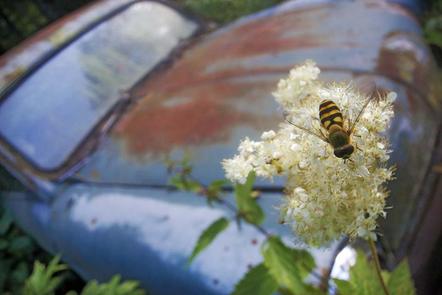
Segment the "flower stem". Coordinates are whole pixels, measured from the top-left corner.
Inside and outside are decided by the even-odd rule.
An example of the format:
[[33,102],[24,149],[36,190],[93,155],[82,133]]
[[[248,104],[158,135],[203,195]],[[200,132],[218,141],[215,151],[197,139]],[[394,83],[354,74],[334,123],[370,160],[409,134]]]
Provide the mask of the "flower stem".
[[368,241],[373,259],[374,261],[376,272],[378,276],[380,283],[384,291],[385,295],[390,295],[388,290],[382,277],[380,264],[376,248],[374,241],[373,241],[369,236]]

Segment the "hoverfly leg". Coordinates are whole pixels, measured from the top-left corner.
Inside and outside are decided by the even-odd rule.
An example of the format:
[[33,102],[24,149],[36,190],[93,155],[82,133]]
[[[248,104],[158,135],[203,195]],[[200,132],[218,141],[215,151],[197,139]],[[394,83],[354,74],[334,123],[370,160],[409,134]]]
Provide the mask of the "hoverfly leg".
[[326,135],[325,135],[321,129],[319,129],[319,131],[324,138],[328,141],[328,139]]
[[348,159],[344,159],[344,164],[346,164],[346,161],[350,161],[348,162],[353,163],[355,162],[350,158],[346,158]]
[[357,149],[362,152],[364,151],[360,148],[358,146],[355,142],[354,145],[356,148]]

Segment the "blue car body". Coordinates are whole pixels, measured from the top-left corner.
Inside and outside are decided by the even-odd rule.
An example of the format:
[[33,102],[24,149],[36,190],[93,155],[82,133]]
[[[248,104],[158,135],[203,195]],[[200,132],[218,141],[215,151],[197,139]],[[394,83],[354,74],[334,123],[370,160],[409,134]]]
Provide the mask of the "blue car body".
[[[196,178],[206,184],[223,177],[220,161],[235,154],[238,143],[242,137],[258,138],[263,131],[276,128],[282,116],[270,93],[295,64],[309,58],[317,61],[325,80],[352,80],[358,85],[376,85],[380,91],[386,89],[398,92],[395,118],[389,132],[393,150],[391,161],[397,165],[397,180],[391,184],[390,210],[387,223],[383,224],[386,252],[387,264],[394,265],[402,255],[411,255],[410,260],[416,271],[430,258],[424,255],[433,248],[440,233],[440,224],[428,223],[428,217],[435,218],[439,204],[436,197],[441,188],[439,176],[431,169],[440,159],[440,114],[441,92],[431,54],[421,38],[421,31],[412,10],[418,6],[415,1],[287,1],[281,5],[244,18],[216,30],[172,4],[161,1],[99,1],[62,20],[0,58],[0,163],[24,187],[2,193],[3,200],[19,224],[51,252],[62,254],[64,260],[86,279],[105,280],[118,272],[126,278],[137,279],[152,294],[227,294],[250,267],[261,261],[260,246],[265,237],[252,226],[230,227],[188,267],[187,260],[200,233],[217,218],[232,213],[221,206],[208,207],[202,196],[171,190],[165,160],[190,157]],[[282,236],[289,244],[296,240],[289,227],[278,224],[278,211],[284,179],[275,179],[273,183],[257,181],[262,193],[259,201],[266,213],[265,228]],[[339,246],[339,241],[326,249],[309,249],[318,263],[317,273],[329,273]],[[416,242],[416,237],[423,233],[431,240],[424,245]],[[226,199],[232,198],[230,189],[226,187]]]

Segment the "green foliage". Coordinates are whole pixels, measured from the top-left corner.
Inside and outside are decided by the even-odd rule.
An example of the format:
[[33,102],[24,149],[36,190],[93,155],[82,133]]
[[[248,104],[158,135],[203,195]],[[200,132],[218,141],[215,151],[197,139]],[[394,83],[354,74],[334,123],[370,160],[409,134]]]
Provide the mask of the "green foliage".
[[248,176],[247,180],[245,184],[239,184],[235,185],[235,193],[236,201],[239,212],[240,217],[244,218],[248,222],[254,224],[260,224],[264,221],[265,215],[263,211],[256,201],[256,198],[252,198],[252,190],[255,179],[255,175],[252,171]]
[[173,186],[178,190],[187,191],[198,193],[202,191],[203,187],[199,182],[192,179],[191,174],[193,169],[190,163],[189,155],[185,155],[181,161],[175,161],[168,158],[165,159],[165,163],[170,173],[175,171],[179,172],[175,175],[169,179],[169,184]]
[[424,35],[428,43],[442,48],[442,0],[435,0],[431,2],[430,6],[423,19],[423,25]]
[[[335,279],[334,281],[338,288],[339,294],[344,295],[371,295],[384,294],[384,292],[377,276],[374,264],[369,262],[363,253],[358,251],[356,263],[350,270],[350,280],[348,281],[339,280]],[[414,295],[415,291],[406,259],[391,273],[384,271],[381,273],[383,278],[391,295]]]
[[284,245],[279,237],[270,237],[262,247],[262,254],[264,258],[264,265],[268,268],[270,273],[280,286],[285,287],[294,294],[302,294],[306,295],[311,294],[323,294],[320,290],[316,289],[312,286],[304,283],[304,279],[307,274],[310,273],[314,266],[313,259],[307,251],[292,249]]
[[[60,259],[58,255],[51,260],[47,267],[38,261],[35,262],[32,274],[26,281],[22,294],[25,295],[51,295],[56,294],[56,291],[62,282],[64,277],[60,272],[66,270],[67,266],[59,263]],[[80,295],[143,295],[146,293],[141,289],[139,289],[139,283],[135,281],[128,281],[122,282],[120,275],[114,275],[109,282],[100,284],[94,280],[89,282],[84,288]],[[79,293],[74,291],[70,291],[65,295],[75,295]]]
[[8,293],[13,294],[21,294],[20,291],[26,279],[30,274],[32,264],[35,259],[49,260],[49,255],[41,251],[29,236],[25,235],[21,230],[14,225],[11,215],[0,205],[0,294]]
[[217,236],[220,233],[228,227],[229,223],[229,221],[225,218],[223,217],[218,219],[210,225],[207,229],[203,231],[196,244],[189,259],[189,263],[191,263],[196,256],[203,250],[210,245],[210,244]]
[[399,264],[395,270],[391,273],[389,277],[387,286],[391,293],[391,295],[412,295],[416,294],[412,279],[408,263],[406,259]]
[[267,267],[263,264],[259,264],[249,270],[245,276],[236,284],[235,289],[232,295],[248,295],[252,294],[257,295],[270,295],[277,291],[278,287],[277,281],[271,276]]
[[59,264],[60,256],[55,256],[46,268],[44,264],[43,264],[38,261],[35,262],[33,271],[30,277],[26,280],[23,292],[24,295],[50,295],[55,294],[55,291],[62,281],[62,277],[54,275],[58,273],[63,270],[67,269],[66,265]]
[[192,180],[187,177],[178,174],[174,176],[169,179],[169,184],[175,187],[176,189],[184,191],[196,192],[196,193],[200,192],[201,188],[201,185],[197,182]]
[[438,16],[432,17],[427,20],[427,21],[424,25],[424,35],[428,43],[442,48],[442,15]]
[[354,289],[354,294],[383,294],[383,290],[376,273],[375,267],[373,263],[369,263],[365,256],[363,252],[359,251],[357,254],[357,258],[356,263],[351,269],[350,274],[350,282]]
[[213,21],[223,24],[234,20],[242,16],[250,14],[272,6],[282,2],[282,0],[184,0],[180,1],[188,8],[196,13],[201,15]]
[[[94,280],[89,282],[85,287],[81,293],[81,295],[144,295],[145,293],[143,290],[139,289],[139,283],[135,281],[129,281],[121,282],[121,277],[115,274],[109,282],[100,284]],[[71,292],[66,295],[75,295],[75,292]]]

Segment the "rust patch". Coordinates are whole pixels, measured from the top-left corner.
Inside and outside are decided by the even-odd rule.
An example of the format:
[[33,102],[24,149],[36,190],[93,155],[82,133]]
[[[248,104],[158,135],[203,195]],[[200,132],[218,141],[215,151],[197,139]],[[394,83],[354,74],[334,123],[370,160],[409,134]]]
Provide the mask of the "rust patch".
[[[177,147],[202,145],[228,141],[234,129],[240,126],[248,126],[256,129],[273,128],[281,118],[276,109],[272,110],[261,110],[267,106],[265,98],[272,99],[270,93],[275,89],[277,81],[290,70],[294,63],[298,62],[295,58],[287,57],[284,62],[275,62],[277,55],[283,52],[296,52],[301,49],[325,46],[354,47],[358,45],[352,41],[333,43],[327,31],[317,30],[318,20],[330,18],[335,9],[327,9],[333,5],[329,3],[302,9],[276,13],[272,15],[248,20],[236,26],[228,27],[201,40],[199,44],[184,53],[165,70],[157,73],[136,86],[131,92],[133,96],[139,98],[136,106],[119,122],[112,134],[122,141],[129,155],[140,155],[166,153]],[[183,100],[181,104],[170,107],[166,105],[176,100]],[[256,62],[251,62],[252,58],[257,58]]]
[[[229,137],[231,128],[239,124],[253,124],[256,120],[253,115],[236,111],[230,108],[220,100],[209,98],[199,97],[174,106],[169,106],[159,102],[153,104],[141,105],[130,117],[123,119],[115,131],[115,135],[126,139],[126,147],[130,154],[143,154],[147,152],[154,153],[166,153],[176,147],[184,146],[199,145],[214,142],[226,141]],[[218,95],[223,93],[222,89],[218,88]],[[202,92],[197,93],[202,96],[206,93]],[[206,95],[211,96],[210,91]]]
[[305,10],[297,11],[292,11],[250,21],[229,31],[224,31],[209,38],[207,45],[200,48],[206,52],[210,52],[215,61],[226,59],[248,57],[259,55],[278,54],[276,53],[297,49],[317,47],[323,44],[327,43],[328,36],[316,36],[308,33],[298,34],[296,36],[288,34],[295,28],[297,32],[307,31],[315,27],[315,23],[317,19],[321,19],[325,17],[326,12],[316,7],[307,12]]

